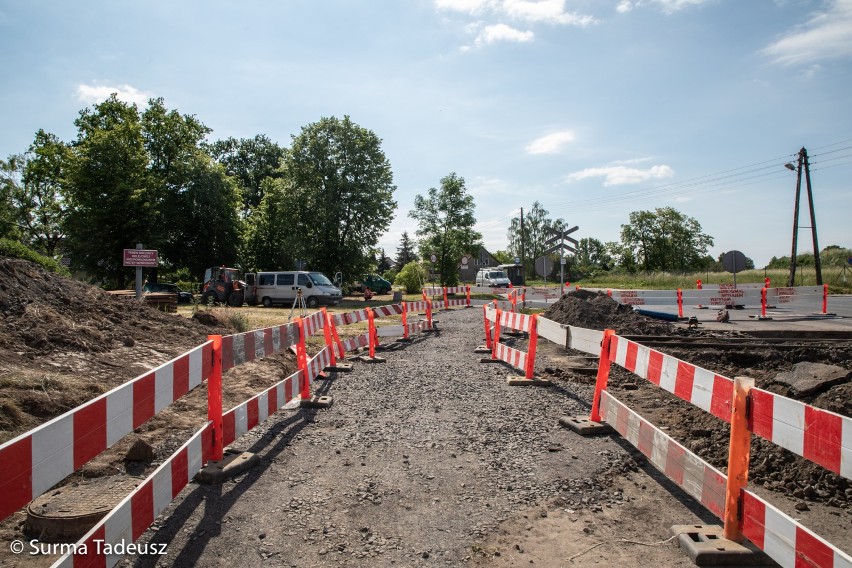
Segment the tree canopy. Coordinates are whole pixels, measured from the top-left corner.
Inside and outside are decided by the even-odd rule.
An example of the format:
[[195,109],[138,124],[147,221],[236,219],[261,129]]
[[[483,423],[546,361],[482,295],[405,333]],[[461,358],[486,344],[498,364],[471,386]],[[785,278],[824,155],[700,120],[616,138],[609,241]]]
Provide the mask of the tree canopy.
[[420,255],[426,259],[433,253],[437,258],[436,267],[441,275],[441,285],[452,286],[458,284],[458,267],[461,257],[481,244],[481,234],[474,230],[475,221],[473,197],[467,193],[464,179],[453,172],[441,179],[441,185],[439,189],[433,187],[428,190],[427,196],[416,195],[413,208],[409,213],[409,217],[417,220],[419,224],[416,234],[420,239]]
[[689,271],[703,268],[706,263],[707,250],[713,245],[713,238],[703,232],[700,224],[696,219],[689,217],[669,206],[651,211],[637,211],[630,214],[628,223],[621,226],[621,250],[618,251],[623,266],[634,265],[644,271],[663,270]]

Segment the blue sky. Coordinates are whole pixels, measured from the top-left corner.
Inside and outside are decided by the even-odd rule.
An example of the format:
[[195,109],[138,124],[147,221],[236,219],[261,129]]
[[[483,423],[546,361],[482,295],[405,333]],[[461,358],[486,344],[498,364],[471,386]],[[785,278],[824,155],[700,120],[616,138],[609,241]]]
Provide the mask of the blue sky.
[[[783,167],[803,145],[810,152],[820,246],[852,244],[852,0],[366,0],[71,2],[27,0],[0,0],[0,47],[5,55],[0,97],[0,156],[25,151],[39,127],[72,141],[77,112],[114,92],[143,106],[148,97],[164,97],[167,107],[194,115],[214,130],[210,138],[267,136],[284,146],[306,125],[325,116],[346,116],[379,136],[393,168],[399,206],[391,228],[379,241],[393,257],[404,229],[413,236],[416,226],[407,215],[415,198],[452,171],[464,177],[475,199],[477,218],[487,249],[503,249],[510,219],[537,200],[555,217],[581,227],[574,236],[616,241],[630,212],[670,205],[695,218],[716,241],[712,255],[738,248],[762,267],[772,255],[789,255],[796,175]],[[809,230],[800,231],[799,251],[811,250]],[[801,225],[810,226],[805,205]]]

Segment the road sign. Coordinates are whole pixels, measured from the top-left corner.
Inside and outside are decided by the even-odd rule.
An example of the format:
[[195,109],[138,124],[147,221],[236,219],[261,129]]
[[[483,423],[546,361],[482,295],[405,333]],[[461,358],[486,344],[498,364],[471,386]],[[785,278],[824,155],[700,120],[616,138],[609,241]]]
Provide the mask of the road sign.
[[469,261],[467,256],[462,256],[461,261],[462,266],[467,266]]
[[437,256],[434,254],[433,253],[430,257],[431,262],[434,263],[437,261]]
[[520,257],[516,257],[518,256],[514,257],[514,264],[520,264]]
[[746,269],[746,258],[744,254],[737,250],[733,250],[724,254],[722,258],[722,263],[724,270],[735,274]]
[[553,262],[549,257],[545,256],[541,256],[535,260],[535,273],[544,278],[548,277],[553,268]]
[[158,267],[158,250],[130,249],[123,249],[123,266],[128,267]]

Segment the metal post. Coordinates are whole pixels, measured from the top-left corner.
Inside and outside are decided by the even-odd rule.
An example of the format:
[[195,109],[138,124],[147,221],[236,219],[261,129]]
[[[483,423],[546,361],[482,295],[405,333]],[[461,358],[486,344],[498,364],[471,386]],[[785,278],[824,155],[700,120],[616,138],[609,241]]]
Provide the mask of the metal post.
[[[135,296],[138,301],[142,295],[142,267],[138,265],[135,269]],[[142,243],[137,243],[135,248],[138,250],[142,250],[144,248]]]

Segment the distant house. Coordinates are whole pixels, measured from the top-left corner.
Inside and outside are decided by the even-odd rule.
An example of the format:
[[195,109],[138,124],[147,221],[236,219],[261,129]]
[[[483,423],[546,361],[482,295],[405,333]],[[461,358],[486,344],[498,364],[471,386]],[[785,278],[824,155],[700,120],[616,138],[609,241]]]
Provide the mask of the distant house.
[[496,258],[483,247],[480,247],[467,255],[468,261],[467,265],[460,265],[459,275],[460,281],[470,283],[475,282],[478,271],[482,268],[486,268],[497,267],[500,263]]

